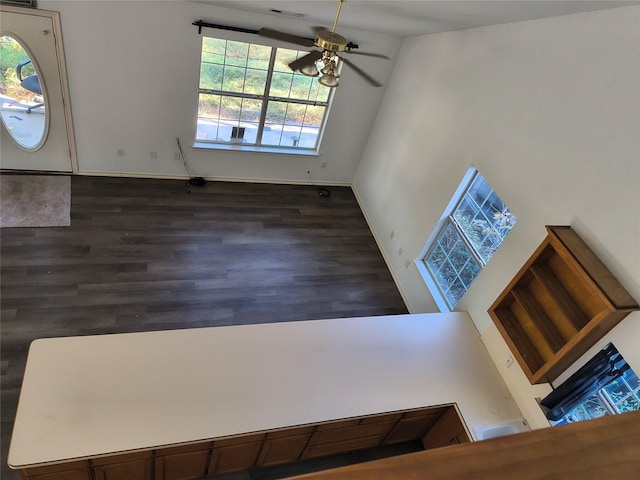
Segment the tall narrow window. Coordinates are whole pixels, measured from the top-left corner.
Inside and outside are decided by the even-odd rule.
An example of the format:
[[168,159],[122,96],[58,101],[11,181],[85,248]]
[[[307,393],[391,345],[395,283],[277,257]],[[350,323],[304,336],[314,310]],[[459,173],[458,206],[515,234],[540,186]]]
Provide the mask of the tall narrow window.
[[442,311],[453,310],[464,294],[505,238],[516,222],[516,218],[475,168],[468,171],[423,250],[417,266]]
[[331,89],[320,85],[315,79],[290,70],[288,64],[309,52],[299,51],[208,37],[203,37],[199,91],[199,105],[197,119],[196,142],[214,144],[233,144],[240,147],[265,147],[317,151],[332,95]]

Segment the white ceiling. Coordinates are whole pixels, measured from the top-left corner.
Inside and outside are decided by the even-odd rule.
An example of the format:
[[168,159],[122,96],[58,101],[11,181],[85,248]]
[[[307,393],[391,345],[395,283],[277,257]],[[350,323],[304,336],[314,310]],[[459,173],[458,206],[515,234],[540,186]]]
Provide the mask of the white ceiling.
[[[639,4],[638,1],[590,0],[412,0],[345,0],[338,24],[347,28],[373,32],[387,33],[404,37],[408,36],[459,30],[482,26],[543,18],[575,13]],[[292,23],[301,19],[294,16],[272,13],[272,9],[304,15],[303,19],[316,25],[331,29],[338,7],[338,0],[276,0],[234,1],[203,0],[203,3],[234,9],[285,17]]]

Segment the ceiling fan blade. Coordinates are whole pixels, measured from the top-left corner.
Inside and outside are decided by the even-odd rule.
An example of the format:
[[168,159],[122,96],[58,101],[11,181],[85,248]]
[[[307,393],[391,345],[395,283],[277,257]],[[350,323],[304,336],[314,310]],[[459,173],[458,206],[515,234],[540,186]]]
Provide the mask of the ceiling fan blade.
[[322,57],[323,53],[322,51],[313,50],[308,54],[292,62],[288,65],[293,71],[299,70],[305,66],[310,65],[318,60]]
[[344,54],[345,53],[359,55],[381,58],[389,60],[390,59],[388,56],[381,54],[363,52],[351,50],[345,50]]
[[367,82],[376,87],[384,86],[364,71],[348,60],[342,57],[339,57],[341,61],[342,61],[350,67],[366,80]]
[[314,46],[315,42],[314,40],[274,30],[267,28],[262,28],[257,32],[261,36],[278,40],[309,48]]

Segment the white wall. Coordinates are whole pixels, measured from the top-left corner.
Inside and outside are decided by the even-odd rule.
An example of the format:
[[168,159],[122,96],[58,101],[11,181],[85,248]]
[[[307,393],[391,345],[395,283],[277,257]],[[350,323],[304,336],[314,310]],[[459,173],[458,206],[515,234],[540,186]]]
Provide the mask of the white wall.
[[[352,71],[343,68],[342,83],[337,92],[319,157],[193,150],[201,38],[192,22],[201,19],[209,22],[253,29],[264,27],[278,28],[293,34],[313,36],[311,23],[268,15],[258,15],[187,1],[61,1],[39,0],[39,8],[60,11],[75,126],[80,173],[178,177],[187,175],[181,161],[175,161],[176,137],[180,137],[188,162],[198,174],[207,178],[308,183],[307,169],[317,183],[350,184],[385,88],[371,87]],[[342,31],[345,36],[359,44],[362,51],[377,51],[394,58],[400,48],[401,38],[355,31]],[[358,56],[354,61],[385,84],[391,73],[393,61]],[[231,38],[234,33],[205,29],[203,33]],[[247,41],[261,41],[265,38],[249,34],[232,38]],[[150,160],[150,152],[157,152],[159,158]],[[125,157],[117,157],[118,149],[124,149]]]
[[[469,311],[485,343],[526,418],[535,428],[548,425],[533,399],[550,391],[549,385],[530,386],[518,365],[503,367],[508,350],[486,312],[490,305],[546,235],[544,224],[570,224],[636,299],[640,301],[640,75],[640,7],[624,8],[410,38],[405,40],[354,181],[354,188],[411,312],[438,311],[414,265],[405,263],[417,256],[468,167],[474,164],[519,219],[517,225],[457,307]],[[612,340],[636,372],[640,373],[640,312],[634,312],[579,361],[573,370],[607,342]]]

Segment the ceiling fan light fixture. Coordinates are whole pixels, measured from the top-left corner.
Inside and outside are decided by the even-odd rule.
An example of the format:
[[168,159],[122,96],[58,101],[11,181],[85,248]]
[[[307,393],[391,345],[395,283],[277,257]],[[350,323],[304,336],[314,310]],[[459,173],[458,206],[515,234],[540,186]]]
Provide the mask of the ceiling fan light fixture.
[[323,76],[318,79],[318,82],[322,85],[329,88],[334,88],[338,86],[339,85],[338,76],[326,73]]
[[316,63],[311,63],[302,67],[299,71],[304,75],[310,77],[317,77],[319,74],[319,72],[315,64]]

